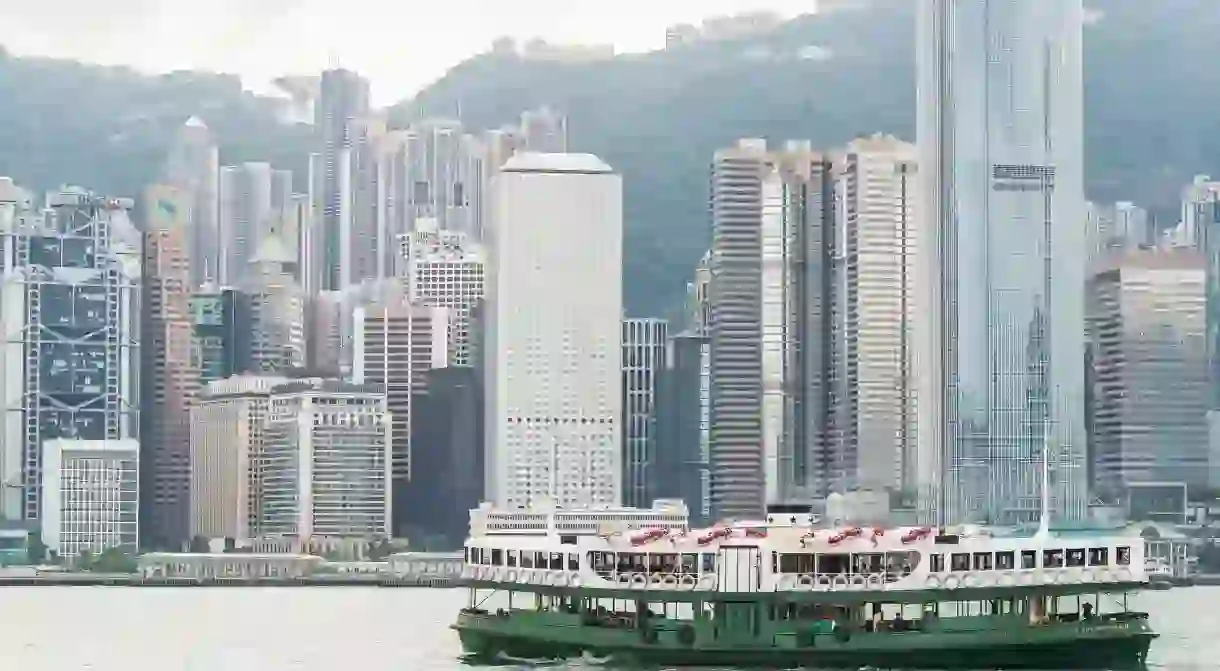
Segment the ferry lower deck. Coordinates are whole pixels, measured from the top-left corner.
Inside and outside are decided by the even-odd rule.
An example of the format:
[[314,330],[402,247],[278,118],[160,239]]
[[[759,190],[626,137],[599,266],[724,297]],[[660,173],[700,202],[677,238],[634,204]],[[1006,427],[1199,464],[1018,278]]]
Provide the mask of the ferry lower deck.
[[539,660],[580,656],[609,657],[618,662],[692,666],[704,665],[768,667],[814,666],[836,668],[1016,668],[1141,669],[1154,634],[1145,614],[1129,610],[1125,591],[1062,594],[1058,586],[988,592],[984,590],[907,594],[896,600],[894,594],[724,593],[635,593],[626,598],[575,588],[476,587],[470,589],[470,601],[454,625],[468,654],[479,657],[503,656]]

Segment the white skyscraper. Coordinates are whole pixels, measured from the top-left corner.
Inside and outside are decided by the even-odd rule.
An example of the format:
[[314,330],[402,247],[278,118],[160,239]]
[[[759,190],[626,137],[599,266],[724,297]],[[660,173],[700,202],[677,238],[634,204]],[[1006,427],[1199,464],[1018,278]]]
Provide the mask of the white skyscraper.
[[843,153],[837,170],[838,216],[841,223],[842,274],[842,325],[841,367],[845,384],[840,410],[845,454],[855,456],[848,464],[859,486],[900,490],[909,482],[914,440],[915,382],[911,375],[912,346],[910,332],[914,309],[915,240],[917,233],[915,147],[889,136],[876,136],[854,140]]
[[593,155],[521,153],[507,161],[493,183],[493,226],[487,241],[490,254],[485,341],[487,478],[488,498],[503,508],[530,506],[548,499],[566,507],[618,503],[621,495],[621,320],[622,182],[609,166]]
[[1086,493],[1083,365],[1085,222],[1082,176],[1082,1],[921,0],[918,22],[917,84],[921,221],[918,239],[916,347],[917,413],[917,473],[921,511],[931,521],[958,522],[975,518],[1000,523],[1036,520],[1040,509],[1042,446],[1050,444],[1052,506],[1058,516],[1073,518],[1085,515]]

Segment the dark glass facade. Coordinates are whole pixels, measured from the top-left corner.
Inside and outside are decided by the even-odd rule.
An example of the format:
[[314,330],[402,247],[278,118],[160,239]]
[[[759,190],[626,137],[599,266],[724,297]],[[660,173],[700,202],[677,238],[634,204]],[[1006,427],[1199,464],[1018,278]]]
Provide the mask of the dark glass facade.
[[222,379],[250,370],[250,310],[248,298],[242,292],[232,289],[222,289],[214,292],[202,292],[194,294],[190,301],[193,327],[199,354],[201,384],[206,386],[211,381]]
[[413,547],[434,550],[459,548],[469,533],[469,510],[477,507],[483,498],[484,472],[482,381],[477,369],[466,367],[449,367],[429,370],[425,373],[421,392],[412,396],[411,458],[412,476],[410,482],[394,482],[393,518],[395,534],[409,538]]
[[710,415],[710,340],[706,337],[689,334],[678,334],[670,340],[668,362],[659,381],[657,405],[658,445],[652,488],[657,498],[677,498],[686,502],[692,526],[711,522],[709,433]]

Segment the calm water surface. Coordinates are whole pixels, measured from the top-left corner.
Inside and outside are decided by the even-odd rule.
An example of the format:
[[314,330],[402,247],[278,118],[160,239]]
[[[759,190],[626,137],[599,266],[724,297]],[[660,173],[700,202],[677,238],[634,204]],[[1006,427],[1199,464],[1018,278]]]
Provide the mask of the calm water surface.
[[[446,628],[466,599],[461,590],[344,588],[238,589],[145,589],[89,587],[0,588],[0,671],[435,671],[467,668],[457,660],[460,652],[455,635]],[[1161,638],[1153,645],[1151,668],[1175,671],[1220,670],[1220,588],[1201,587],[1140,594],[1138,608],[1150,611]],[[588,665],[576,663],[548,668],[573,669]]]

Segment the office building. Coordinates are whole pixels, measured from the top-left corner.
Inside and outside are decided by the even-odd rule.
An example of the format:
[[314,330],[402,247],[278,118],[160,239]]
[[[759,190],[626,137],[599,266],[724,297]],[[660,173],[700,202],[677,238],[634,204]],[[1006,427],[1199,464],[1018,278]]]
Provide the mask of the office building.
[[273,388],[265,427],[261,482],[262,504],[259,527],[261,536],[290,537],[301,543],[314,537],[363,539],[391,533],[390,464],[391,418],[387,409],[384,390],[378,385],[356,384],[324,379],[300,379]]
[[160,183],[183,190],[188,203],[186,216],[189,230],[188,253],[191,260],[191,287],[198,286],[208,280],[217,280],[220,276],[219,264],[221,245],[218,207],[219,191],[219,150],[210,130],[199,117],[190,117],[179,130],[162,170]]
[[291,381],[286,377],[242,375],[211,381],[190,410],[190,537],[249,539],[259,536],[259,519],[262,503],[261,481],[265,440],[265,425],[268,415],[271,389]]
[[710,289],[711,277],[711,253],[709,249],[700,259],[696,267],[692,281],[687,283],[686,301],[684,316],[684,326],[698,335],[707,336],[711,319]]
[[304,367],[306,362],[306,296],[289,270],[292,258],[280,235],[273,233],[264,237],[256,255],[250,261],[250,274],[242,289],[249,302],[250,370],[265,373],[273,373]]
[[1113,203],[1086,203],[1087,221],[1086,238],[1089,254],[1090,265],[1106,264],[1108,257],[1139,249],[1153,246],[1154,238],[1148,211],[1129,202],[1122,201]]
[[648,508],[655,497],[657,452],[660,448],[657,420],[659,378],[664,373],[668,335],[668,323],[664,320],[652,318],[629,318],[622,321],[623,409],[622,430],[623,504],[629,507]]
[[483,472],[484,460],[481,381],[479,372],[475,368],[450,366],[426,371],[411,402],[415,412],[411,426],[412,466],[418,477],[413,478],[402,497],[396,497],[394,508],[395,536],[406,536],[413,544],[421,535],[440,537],[451,547],[460,547],[469,534],[469,512],[482,502],[484,489]]
[[319,97],[315,104],[314,128],[316,135],[317,159],[312,162],[311,191],[315,213],[309,247],[311,258],[308,265],[311,276],[305,283],[311,292],[340,290],[347,282],[345,260],[350,259],[355,211],[354,172],[356,146],[360,125],[369,113],[369,82],[350,70],[334,69],[322,72]]
[[190,307],[195,349],[201,389],[213,381],[227,378],[247,371],[251,368],[250,297],[238,290],[230,288],[221,288],[212,283],[207,283],[190,295]]
[[40,524],[41,537],[48,550],[70,562],[86,551],[95,556],[114,548],[133,555],[139,547],[139,467],[140,445],[134,438],[96,440],[49,439],[42,446],[41,488],[45,496]]
[[917,122],[921,184],[916,287],[917,475],[921,515],[927,522],[958,523],[974,520],[1000,524],[1032,522],[1041,516],[1043,453],[1050,452],[1051,507],[1056,518],[1080,519],[1086,515],[1083,345],[1085,240],[1083,178],[1082,6],[1080,0],[1041,2],[922,0],[918,7],[917,56]]
[[449,314],[446,308],[416,305],[409,302],[401,284],[391,282],[376,302],[355,308],[354,319],[355,342],[352,379],[356,382],[381,385],[385,391],[387,407],[393,417],[392,468],[396,486],[411,480],[411,430],[412,422],[411,399],[420,389],[425,371],[448,365]]
[[835,392],[833,384],[836,340],[834,336],[834,185],[830,159],[812,150],[807,142],[790,142],[780,150],[769,150],[764,141],[748,139],[715,154],[712,178],[712,212],[713,238],[709,286],[712,402],[711,457],[713,515],[719,518],[759,517],[767,503],[823,496],[833,487],[845,485],[847,468],[839,452],[834,426]]
[[911,328],[914,315],[915,233],[916,147],[889,136],[874,136],[853,141],[843,152],[835,172],[840,206],[837,210],[843,237],[840,282],[843,296],[841,362],[843,392],[839,397],[842,450],[853,487],[899,491],[912,479],[915,420],[915,383],[911,371],[913,352]]
[[223,285],[235,285],[248,280],[251,261],[263,237],[273,230],[281,213],[275,207],[273,199],[275,169],[268,163],[250,162],[235,166],[222,166],[219,176],[219,282]]
[[621,451],[622,181],[609,166],[593,155],[521,153],[508,160],[494,180],[493,228],[487,244],[492,258],[484,316],[485,419],[488,498],[502,508],[529,507],[547,499],[566,507],[619,504],[621,496]]
[[686,331],[674,336],[667,345],[666,367],[660,379],[657,414],[659,448],[656,455],[655,498],[682,499],[690,512],[692,525],[713,524],[711,500],[710,438],[711,416],[711,345],[708,336]]
[[1094,441],[1096,483],[1102,496],[1122,498],[1130,485],[1173,481],[1201,487],[1210,486],[1210,464],[1208,444],[1209,377],[1206,320],[1206,259],[1201,253],[1187,249],[1168,251],[1138,251],[1115,258],[1091,278],[1088,284],[1089,330],[1095,375]]
[[193,193],[173,186],[155,185],[146,188],[142,210],[144,223],[142,358],[140,375],[142,407],[140,435],[141,457],[141,515],[145,546],[177,548],[188,538],[190,481],[189,408],[200,388],[199,360],[196,355],[191,309],[190,211]]
[[440,230],[433,219],[417,219],[415,231],[400,237],[400,276],[405,283],[412,303],[447,308],[451,319],[450,338],[451,366],[473,366],[472,348],[477,326],[474,320],[475,307],[484,299],[485,265],[486,259],[482,246],[465,233]]
[[[5,518],[40,519],[43,444],[52,439],[116,440],[138,436],[140,421],[140,340],[142,239],[128,216],[134,204],[130,199],[104,198],[69,186],[61,192],[48,194],[46,212],[19,218],[4,232],[3,293],[0,310],[5,328],[4,354],[0,359],[0,378],[8,381],[3,400],[3,494]],[[23,510],[13,510],[19,492]]]

